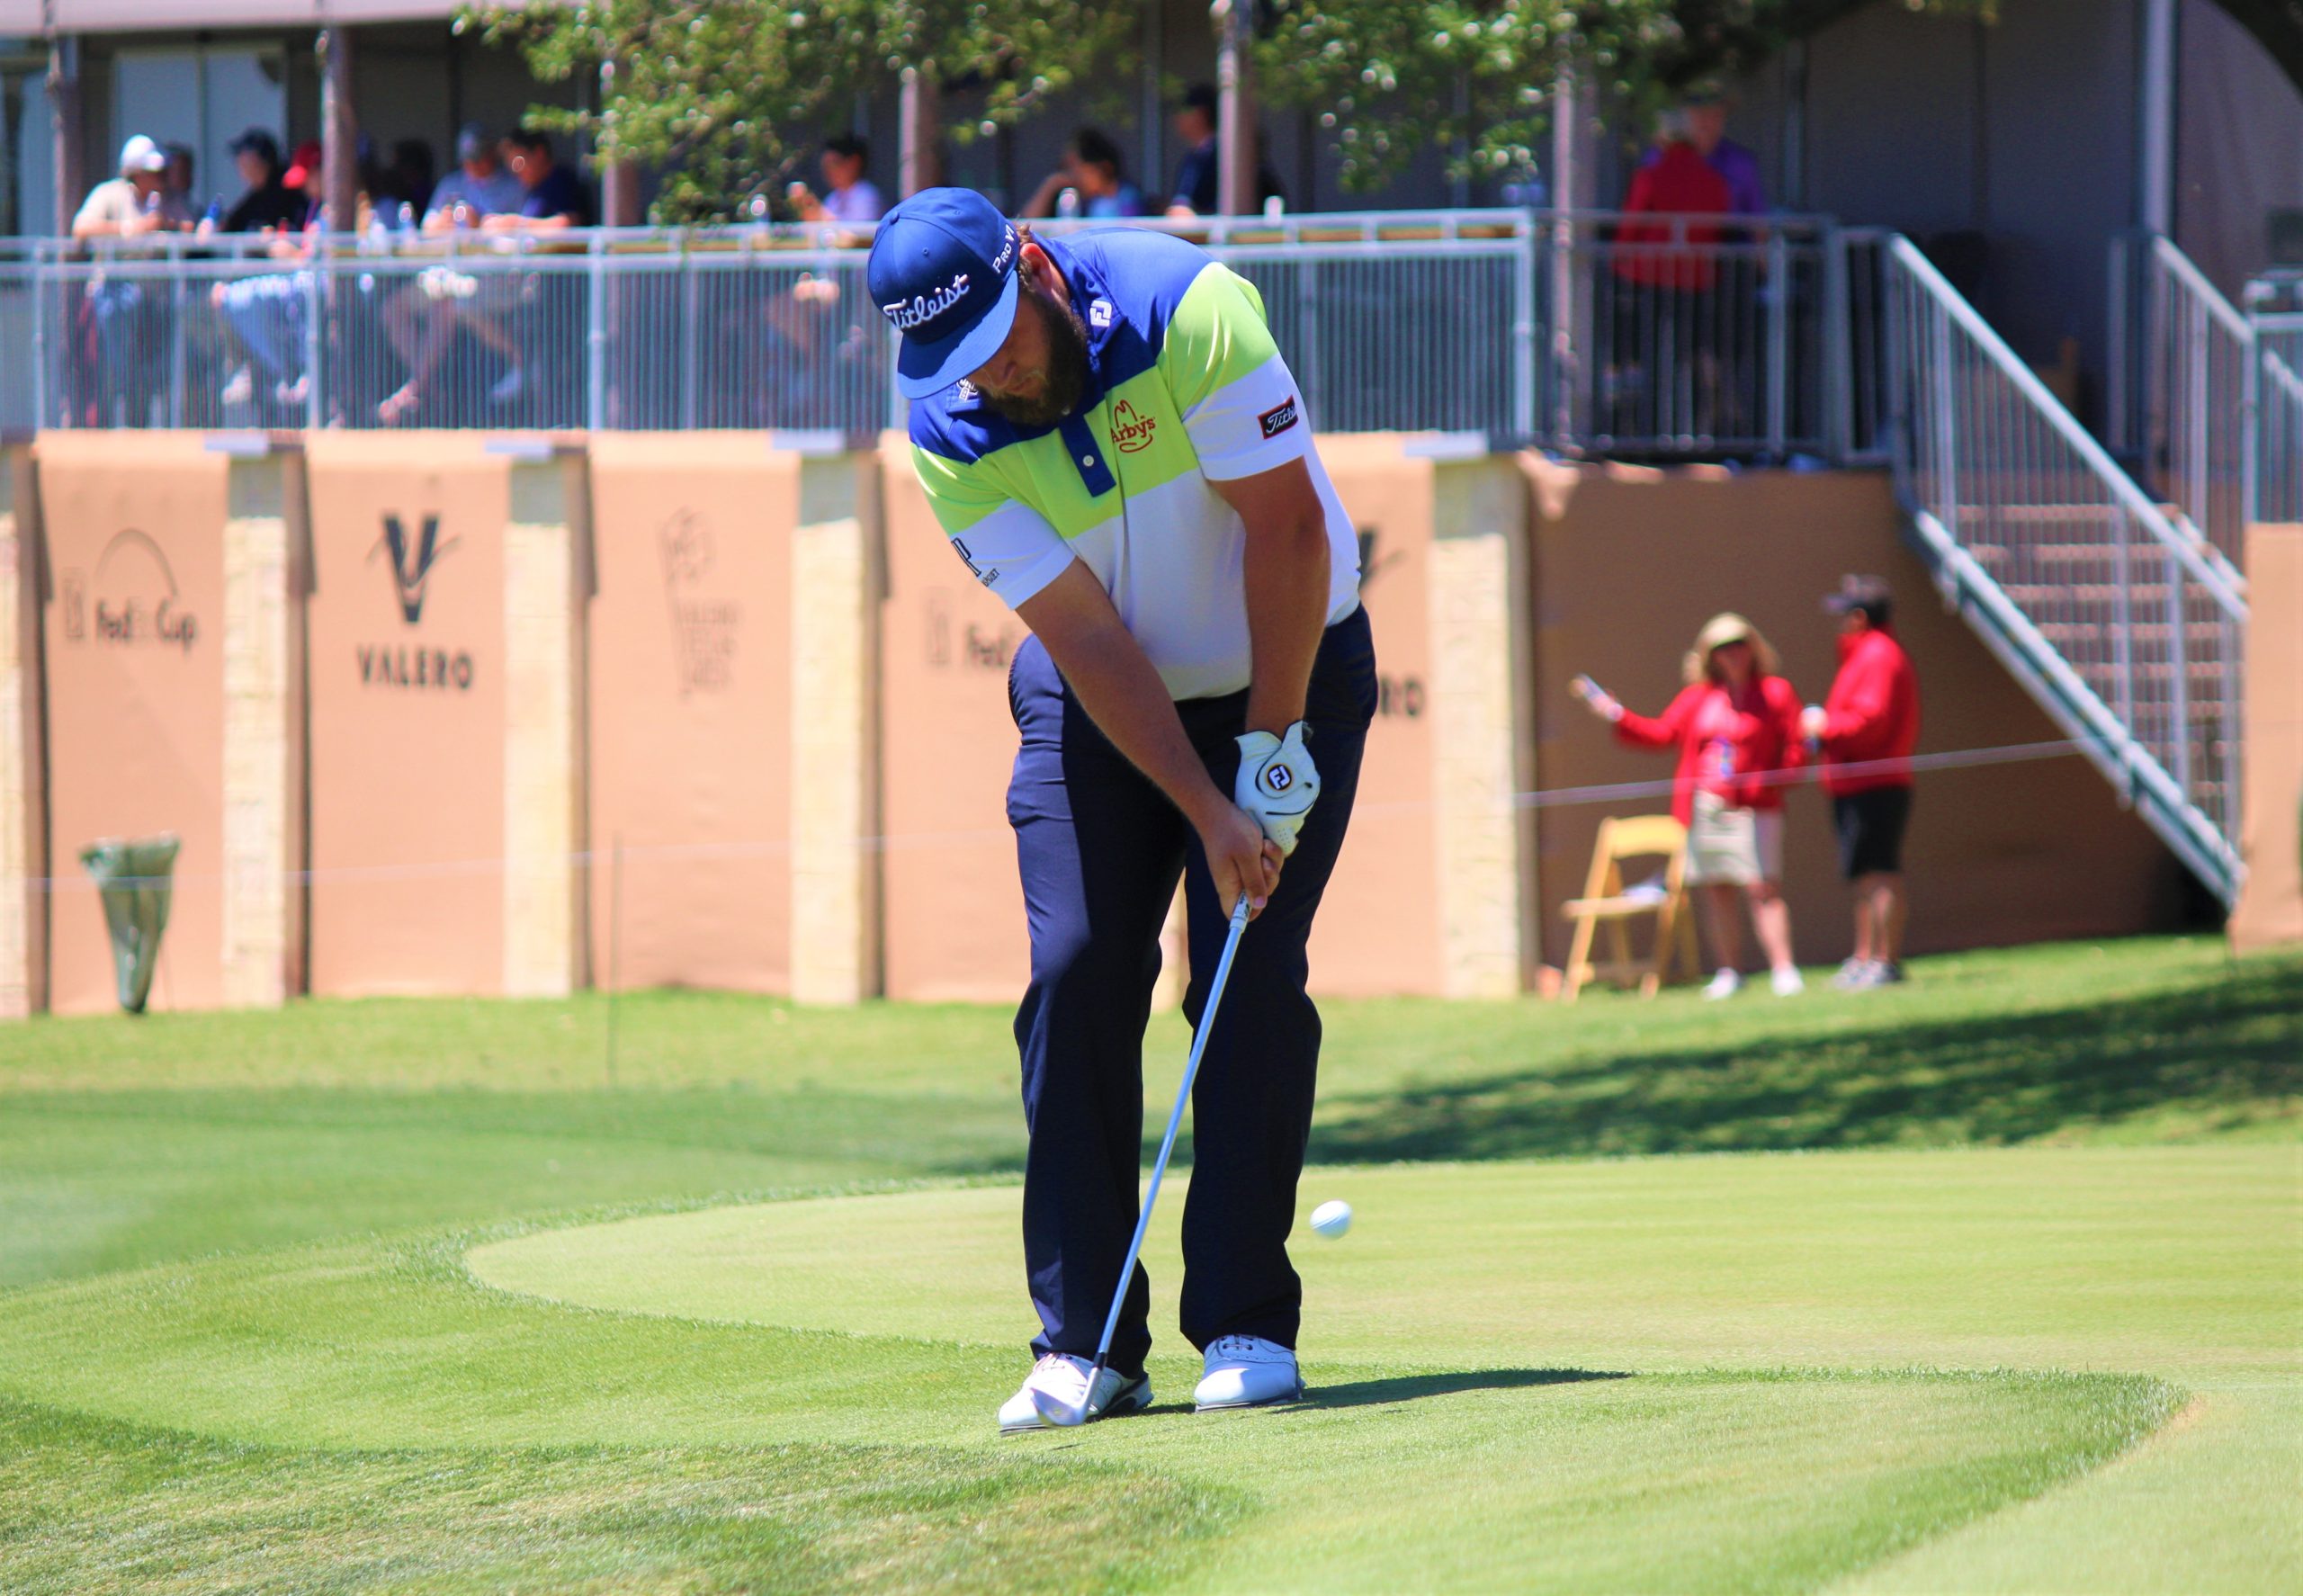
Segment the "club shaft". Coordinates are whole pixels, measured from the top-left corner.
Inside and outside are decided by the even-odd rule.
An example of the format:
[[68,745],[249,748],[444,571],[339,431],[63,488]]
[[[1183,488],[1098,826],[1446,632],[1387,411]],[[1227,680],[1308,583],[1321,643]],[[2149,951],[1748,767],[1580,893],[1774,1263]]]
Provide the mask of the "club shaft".
[[1095,1384],[1104,1367],[1156,1199],[1208,1038],[1212,1033],[1233,959],[1249,919],[1249,900],[1243,892],[1232,913],[1227,937],[1210,989],[1131,1242],[1123,1262],[1089,1378],[1089,1397],[1091,1405]]

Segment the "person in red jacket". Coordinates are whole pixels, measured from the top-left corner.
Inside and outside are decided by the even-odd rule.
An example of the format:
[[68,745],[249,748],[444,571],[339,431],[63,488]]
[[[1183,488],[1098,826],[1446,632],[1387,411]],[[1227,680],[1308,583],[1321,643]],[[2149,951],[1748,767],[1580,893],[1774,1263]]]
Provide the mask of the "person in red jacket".
[[1832,798],[1843,872],[1854,892],[1854,951],[1833,982],[1847,990],[1862,990],[1903,981],[1900,955],[1907,910],[1901,850],[1912,804],[1913,786],[1909,763],[1919,729],[1919,699],[1913,668],[1891,627],[1892,596],[1887,585],[1877,577],[1849,575],[1824,606],[1840,617],[1840,666],[1824,704],[1806,709],[1801,731],[1822,752],[1822,782]]
[[1686,881],[1694,886],[1718,964],[1705,996],[1723,1000],[1740,990],[1741,928],[1736,900],[1740,888],[1770,965],[1773,991],[1784,997],[1803,991],[1804,982],[1793,959],[1788,910],[1781,895],[1783,776],[1804,763],[1798,695],[1780,674],[1772,647],[1743,616],[1722,613],[1705,624],[1685,662],[1687,685],[1658,718],[1634,713],[1582,677],[1577,690],[1595,713],[1614,724],[1618,740],[1638,748],[1678,749],[1671,813],[1688,828]]

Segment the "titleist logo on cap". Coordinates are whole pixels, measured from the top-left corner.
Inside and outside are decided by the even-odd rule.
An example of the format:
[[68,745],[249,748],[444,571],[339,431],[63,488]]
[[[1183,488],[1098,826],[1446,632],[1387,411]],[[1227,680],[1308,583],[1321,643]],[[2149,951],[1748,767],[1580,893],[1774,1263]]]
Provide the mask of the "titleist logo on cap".
[[941,316],[964,299],[969,279],[968,273],[962,273],[955,275],[950,283],[932,294],[919,295],[907,300],[882,305],[883,311],[899,330],[909,331]]

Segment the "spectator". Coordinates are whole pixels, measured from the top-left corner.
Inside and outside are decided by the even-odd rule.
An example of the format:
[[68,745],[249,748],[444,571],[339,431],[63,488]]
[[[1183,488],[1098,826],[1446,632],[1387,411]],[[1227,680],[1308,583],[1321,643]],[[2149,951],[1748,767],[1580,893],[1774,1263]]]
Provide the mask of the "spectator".
[[1098,220],[1115,220],[1144,215],[1142,192],[1124,176],[1124,159],[1117,143],[1099,130],[1089,127],[1079,130],[1066,147],[1062,165],[1044,179],[1020,214],[1028,218],[1044,218],[1057,215],[1062,193],[1068,189],[1076,195],[1077,215]]
[[304,209],[297,225],[304,225],[318,218],[324,204],[324,196],[321,191],[324,151],[318,141],[308,140],[294,148],[282,179],[283,185],[301,200]]
[[845,134],[828,139],[819,162],[826,191],[820,199],[802,181],[790,184],[785,195],[798,219],[809,222],[869,223],[877,221],[886,209],[881,192],[866,178],[869,157],[868,142],[859,137]]
[[[500,357],[504,368],[488,390],[488,403],[502,407],[521,396],[526,386],[524,350],[503,324],[508,314],[528,300],[538,286],[529,275],[499,270],[474,274],[443,266],[426,270],[410,288],[388,302],[385,317],[387,337],[409,371],[408,381],[378,405],[381,425],[403,425],[423,406],[429,383],[461,331]],[[477,223],[481,231],[497,234],[543,234],[590,225],[594,213],[591,200],[574,173],[555,161],[548,136],[524,129],[504,139],[506,163],[524,191],[516,210],[489,213]]]
[[390,162],[379,177],[375,201],[398,227],[422,216],[435,188],[436,165],[430,145],[421,139],[403,139],[393,144]]
[[527,195],[524,186],[502,163],[501,139],[475,121],[459,130],[456,146],[458,169],[445,175],[431,192],[422,221],[423,230],[430,234],[477,224],[487,216],[517,211]]
[[72,237],[82,239],[108,237],[130,238],[156,232],[183,230],[163,213],[163,185],[166,157],[151,138],[139,134],[127,139],[121,152],[118,176],[94,185],[73,221]]
[[[133,272],[107,267],[92,274],[84,291],[85,343],[79,370],[84,384],[76,394],[95,425],[149,426],[160,388],[171,325],[165,297],[148,291]],[[119,175],[94,186],[76,216],[71,232],[76,239],[133,239],[184,229],[163,210],[166,156],[150,138],[140,134],[127,139],[119,156]]]
[[1641,158],[1641,170],[1656,166],[1675,143],[1684,143],[1709,166],[1726,186],[1725,202],[1714,208],[1720,212],[1743,216],[1763,216],[1768,209],[1758,157],[1747,148],[1725,136],[1730,101],[1716,89],[1704,89],[1688,97],[1669,135],[1654,142]]
[[162,188],[162,213],[181,230],[190,230],[200,220],[201,210],[193,193],[196,162],[194,151],[181,143],[169,143],[162,148],[166,162]]
[[503,142],[506,162],[524,191],[519,204],[511,211],[495,212],[482,219],[479,226],[488,231],[542,232],[590,226],[597,212],[584,185],[573,171],[558,164],[548,135],[522,129],[507,136]]
[[1735,215],[1764,216],[1767,206],[1758,158],[1752,151],[1726,137],[1726,124],[1730,105],[1725,95],[1716,90],[1697,94],[1687,102],[1684,119],[1688,140],[1727,185],[1730,202],[1726,209]]
[[1902,866],[1902,846],[1913,800],[1909,761],[1918,733],[1919,702],[1914,672],[1891,626],[1892,597],[1887,585],[1877,577],[1849,575],[1824,605],[1839,618],[1840,666],[1824,704],[1807,707],[1802,717],[1802,733],[1820,747],[1823,784],[1832,798],[1843,873],[1854,892],[1854,952],[1833,980],[1842,989],[1863,990],[1903,981],[1900,956],[1907,905]]
[[1734,202],[1727,184],[1684,135],[1682,118],[1675,116],[1665,125],[1653,156],[1635,171],[1622,209],[1634,219],[1618,225],[1612,246],[1609,368],[1614,389],[1610,432],[1625,440],[1707,435],[1712,430],[1714,370],[1705,334],[1717,337],[1715,291],[1718,277],[1719,217]]
[[[1218,122],[1219,94],[1214,87],[1202,83],[1190,87],[1173,116],[1171,129],[1187,151],[1178,165],[1166,215],[1179,219],[1217,214],[1221,211]],[[1275,175],[1259,160],[1257,174],[1259,203],[1286,199]]]
[[1740,990],[1741,928],[1735,901],[1740,886],[1771,969],[1773,991],[1779,996],[1797,994],[1805,985],[1793,959],[1788,907],[1781,897],[1782,773],[1801,764],[1799,702],[1764,638],[1741,615],[1722,613],[1705,624],[1684,664],[1687,685],[1658,718],[1641,717],[1582,677],[1580,690],[1593,711],[1614,724],[1617,739],[1634,747],[1678,749],[1672,812],[1688,829],[1686,882],[1694,887],[1719,964],[1704,996],[1725,1000]]
[[[267,256],[292,269],[242,277],[216,284],[209,294],[223,328],[228,358],[236,362],[219,395],[226,409],[254,403],[279,425],[294,422],[305,409],[310,379],[305,363],[309,311],[316,285],[309,273],[300,269],[311,260],[318,227],[314,216],[299,230],[284,226],[268,229]],[[354,229],[364,232],[373,219],[373,201],[364,190],[357,194]]]
[[284,184],[284,168],[277,142],[268,131],[251,126],[237,137],[229,147],[246,189],[221,220],[220,229],[230,233],[291,231],[300,228],[309,209],[302,198]]

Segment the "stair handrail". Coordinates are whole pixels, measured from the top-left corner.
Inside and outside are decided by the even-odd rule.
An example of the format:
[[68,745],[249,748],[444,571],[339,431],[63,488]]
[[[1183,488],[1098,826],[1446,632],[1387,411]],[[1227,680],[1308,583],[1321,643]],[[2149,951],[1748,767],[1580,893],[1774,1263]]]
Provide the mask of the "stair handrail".
[[2164,513],[2055,396],[2031,369],[1906,236],[1898,235],[1890,247],[1895,259],[1919,281],[1937,304],[1966,330],[1982,352],[2017,389],[2048,424],[2062,435],[2101,483],[2234,619],[2246,619],[2247,601],[2213,564],[2200,555],[2196,542],[2179,532]]

